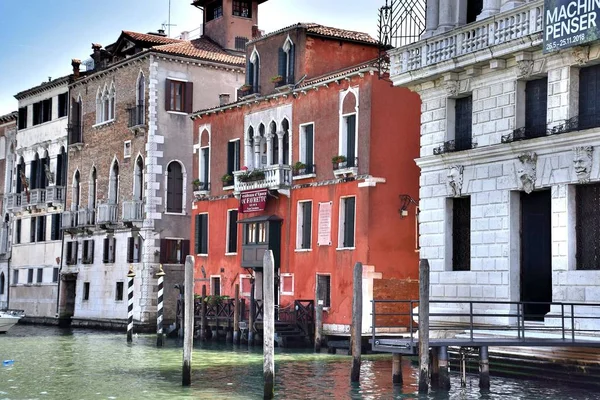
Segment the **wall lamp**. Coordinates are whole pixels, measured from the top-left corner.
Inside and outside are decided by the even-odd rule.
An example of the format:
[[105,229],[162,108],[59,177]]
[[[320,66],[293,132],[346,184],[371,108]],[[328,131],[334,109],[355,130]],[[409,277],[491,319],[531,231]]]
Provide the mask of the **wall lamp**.
[[407,217],[409,214],[408,209],[411,204],[415,204],[415,252],[420,252],[419,237],[419,213],[420,211],[418,203],[408,194],[403,194],[399,196],[401,202],[401,206],[399,211],[401,218]]

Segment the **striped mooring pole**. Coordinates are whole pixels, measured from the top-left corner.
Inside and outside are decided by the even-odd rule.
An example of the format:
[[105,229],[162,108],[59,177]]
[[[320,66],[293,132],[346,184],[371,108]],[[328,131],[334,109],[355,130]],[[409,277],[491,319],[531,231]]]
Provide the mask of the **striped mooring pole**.
[[158,291],[157,314],[157,347],[162,347],[164,338],[163,333],[163,301],[164,283],[164,279],[165,273],[162,264],[160,264],[158,273],[156,275],[158,278]]
[[127,334],[127,343],[132,343],[133,325],[133,303],[134,281],[135,273],[132,265],[130,265],[129,271],[127,275],[128,279],[128,311]]

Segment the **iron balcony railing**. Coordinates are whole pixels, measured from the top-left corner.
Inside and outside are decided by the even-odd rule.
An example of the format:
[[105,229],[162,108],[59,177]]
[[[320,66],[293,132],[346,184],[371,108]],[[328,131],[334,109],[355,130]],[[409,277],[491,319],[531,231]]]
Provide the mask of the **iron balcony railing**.
[[129,116],[128,123],[129,128],[140,126],[145,124],[145,109],[144,104],[140,104],[127,108],[128,116]]
[[[476,346],[481,343],[498,346],[534,346],[555,345],[572,346],[589,345],[600,346],[600,303],[525,302],[497,301],[430,300],[429,330],[440,332],[434,337],[443,339],[430,339],[430,345],[439,345]],[[373,351],[414,352],[418,346],[418,338],[415,334],[418,330],[419,315],[418,308],[419,300],[372,300],[371,325]],[[544,321],[532,324],[528,321]]]
[[249,171],[234,171],[234,191],[239,192],[257,189],[269,189],[273,190],[286,189],[291,186],[292,178],[292,171],[290,165],[271,165],[259,170]]
[[102,204],[99,204],[97,208],[96,224],[116,224],[118,220],[118,205],[111,203],[106,203]]
[[122,217],[123,221],[143,221],[143,201],[139,200],[133,200],[131,201],[127,201],[123,202]]
[[[536,45],[541,45],[542,41],[541,35],[543,28],[543,0],[534,0],[524,5],[505,12],[499,13],[492,18],[488,18],[461,26],[448,32],[425,39],[416,42],[399,48],[393,49],[388,52],[390,60],[390,78],[396,82],[394,78],[411,71],[418,71],[424,78],[429,74],[426,67],[452,60],[452,65],[446,65],[441,69],[432,70],[431,74],[435,74],[449,71],[456,67],[460,62],[457,57],[469,54],[505,43],[513,41],[517,42],[513,50],[530,48]],[[490,58],[497,57],[496,53],[488,51],[484,57]],[[399,79],[407,82],[416,78],[408,75]],[[533,42],[527,39],[530,35],[534,35]],[[464,62],[472,64],[472,58]]]
[[433,155],[439,155],[452,152],[467,150],[471,149],[475,147],[474,141],[470,138],[464,138],[466,139],[452,140],[448,141],[433,150]]
[[67,128],[68,134],[68,141],[69,145],[79,144],[83,143],[82,127],[81,122],[73,122],[75,123],[70,123]]

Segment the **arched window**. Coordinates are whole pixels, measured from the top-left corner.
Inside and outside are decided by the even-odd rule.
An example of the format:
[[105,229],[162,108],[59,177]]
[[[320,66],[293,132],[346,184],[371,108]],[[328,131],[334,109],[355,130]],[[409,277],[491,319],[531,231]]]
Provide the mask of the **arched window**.
[[142,201],[143,195],[143,172],[144,166],[143,161],[141,156],[138,156],[136,162],[134,170],[134,184],[133,193],[135,201]]
[[55,182],[56,180],[56,186],[66,187],[67,183],[67,156],[65,152],[65,148],[62,146],[60,152],[57,157],[57,168]]
[[183,211],[183,173],[181,164],[176,161],[172,161],[167,168],[167,212],[180,213]]
[[119,165],[117,160],[114,160],[113,164],[111,168],[109,179],[109,204],[117,204],[119,197]]
[[201,190],[206,191],[210,189],[210,134],[208,130],[204,129],[200,134],[200,146],[199,169],[199,174],[198,178],[200,182],[196,190]]
[[50,161],[47,150],[41,160],[41,169],[40,173],[41,177],[41,184],[40,188],[45,188],[49,185],[50,181],[52,178],[50,168]]
[[16,187],[16,192],[18,193],[22,193],[26,184],[25,167],[24,157],[20,157],[19,161],[17,165]]
[[287,119],[284,119],[282,122],[283,137],[282,144],[283,151],[282,160],[282,164],[285,165],[289,165],[290,163],[290,150],[289,127],[289,123]]
[[295,47],[289,36],[288,36],[282,48],[279,49],[279,66],[278,70],[283,79],[282,78],[281,84],[294,84],[294,74],[295,52]]
[[72,188],[72,202],[71,206],[72,210],[78,210],[80,205],[80,175],[79,170],[77,170],[74,175],[73,179]]
[[248,62],[247,75],[247,84],[252,87],[252,93],[260,93],[260,57],[255,47],[252,53],[250,58]]
[[5,292],[5,276],[3,271],[1,274],[0,272],[0,295],[3,295]]
[[265,126],[262,122],[258,127],[259,135],[256,139],[255,144],[255,151],[257,154],[257,156],[255,168],[264,168],[267,163],[267,143],[265,131]]
[[109,109],[108,114],[108,120],[113,120],[115,117],[115,112],[116,108],[115,104],[116,100],[116,95],[114,83],[112,83],[110,89],[108,93],[108,105]]
[[251,125],[248,129],[247,134],[247,140],[245,143],[245,166],[251,168],[254,166],[254,129]]
[[96,100],[96,124],[100,123],[110,121],[115,118],[115,111],[116,93],[114,83],[112,83],[109,89],[106,84],[102,90],[99,88],[97,93]]
[[36,153],[33,160],[30,165],[30,174],[29,179],[30,189],[36,189],[40,187],[40,177],[41,179],[40,172],[40,162],[39,155]]
[[94,167],[93,166],[90,174],[88,195],[88,205],[89,209],[93,210],[96,208],[97,186],[97,177],[96,168]]
[[102,90],[98,87],[96,98],[96,124],[100,123],[104,121],[103,116],[103,105]]
[[142,125],[145,123],[145,78],[144,73],[140,72],[137,83],[136,98],[136,109],[135,107],[136,116],[135,114],[137,124]]
[[279,141],[277,133],[277,129],[275,121],[272,121],[269,127],[269,131],[271,139],[271,164],[276,166],[279,162]]

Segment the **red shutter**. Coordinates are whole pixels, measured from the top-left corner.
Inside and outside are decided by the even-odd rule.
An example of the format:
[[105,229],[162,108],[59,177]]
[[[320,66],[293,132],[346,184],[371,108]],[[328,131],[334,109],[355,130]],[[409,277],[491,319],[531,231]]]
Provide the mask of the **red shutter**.
[[188,113],[192,113],[193,111],[193,82],[186,82],[185,85],[184,95],[185,97],[185,109],[184,111]]
[[160,263],[166,264],[167,263],[168,255],[168,240],[166,239],[161,239],[160,242]]
[[181,258],[180,263],[183,264],[185,263],[186,256],[190,254],[190,241],[188,240],[184,240],[182,241],[181,252]]
[[165,110],[167,111],[171,110],[171,82],[173,82],[169,79],[165,79]]

